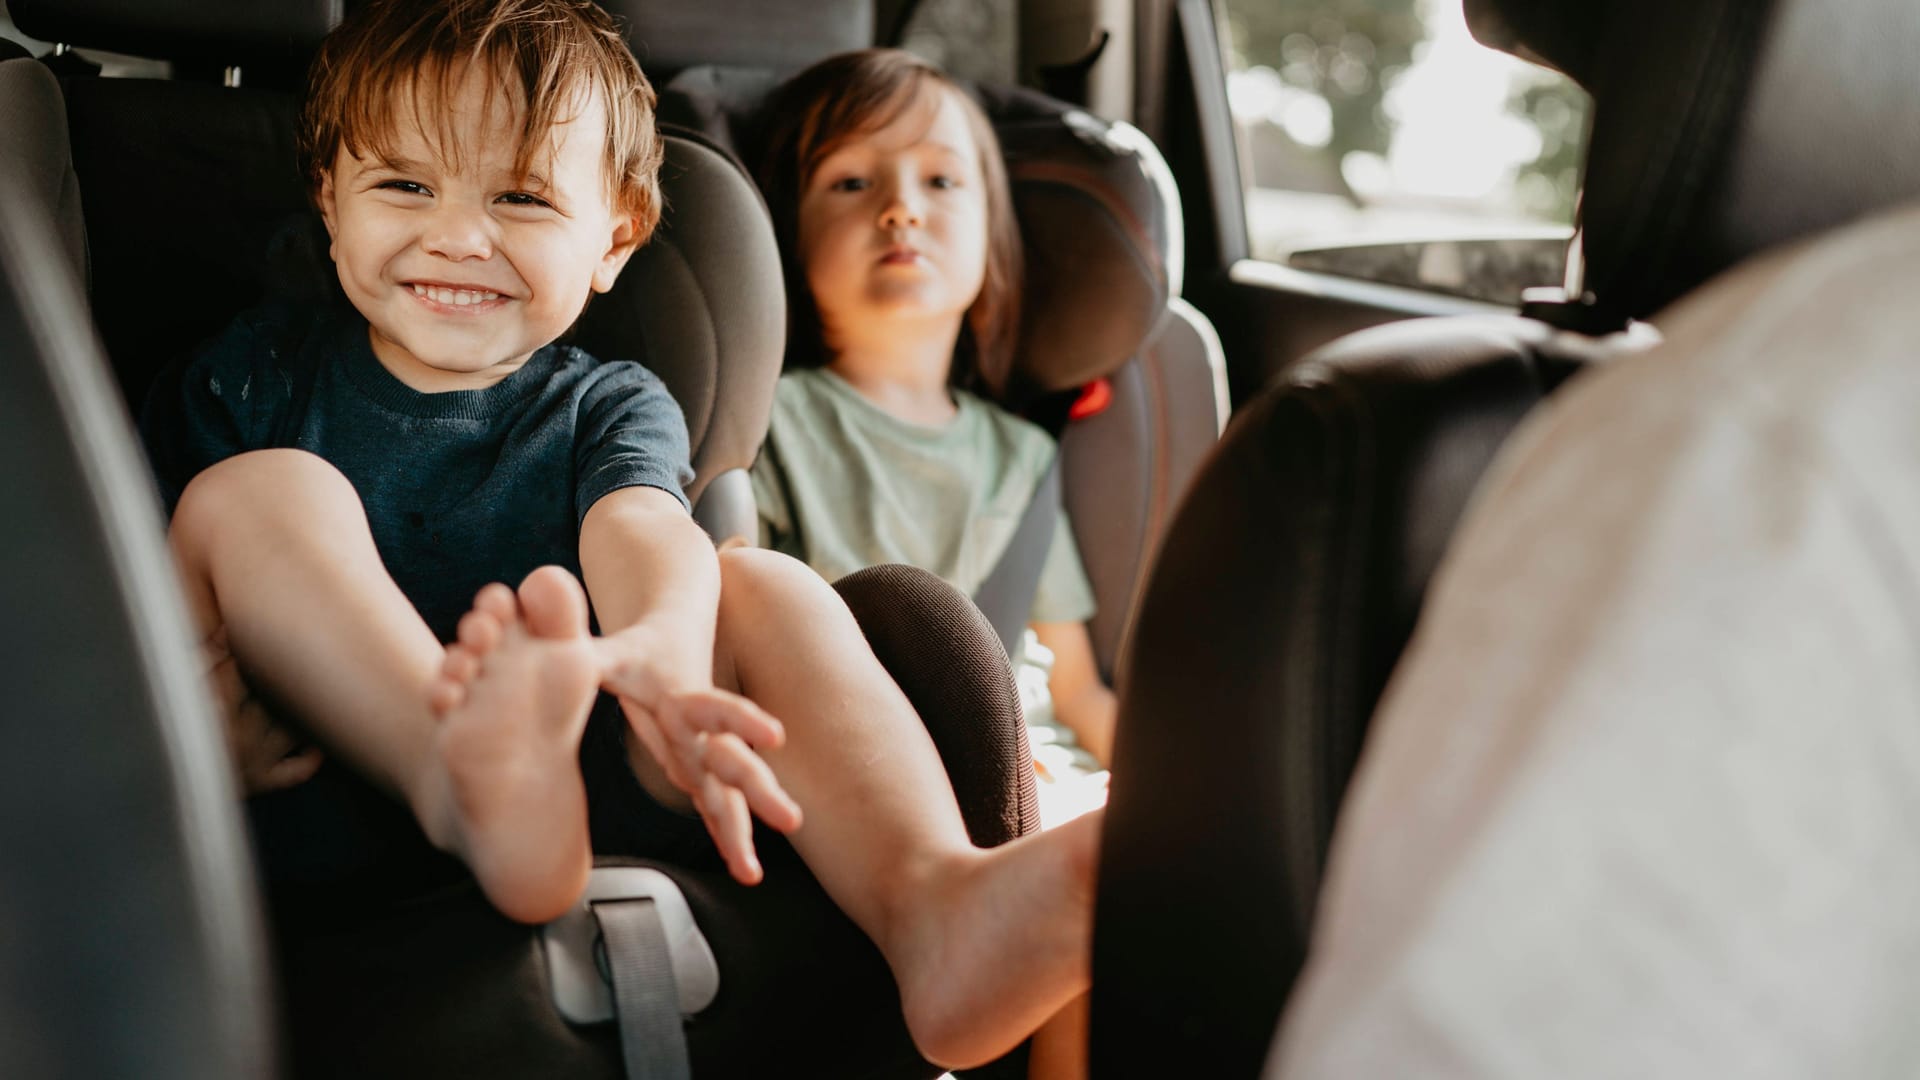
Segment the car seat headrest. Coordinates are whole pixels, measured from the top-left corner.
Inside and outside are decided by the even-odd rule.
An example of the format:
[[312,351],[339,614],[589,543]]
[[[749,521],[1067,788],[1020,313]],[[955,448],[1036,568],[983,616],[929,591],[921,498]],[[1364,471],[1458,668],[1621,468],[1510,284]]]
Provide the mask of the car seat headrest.
[[873,0],[720,0],[599,0],[601,6],[627,23],[629,42],[649,77],[658,84],[675,73],[697,64],[722,64],[760,68],[783,73],[792,72],[835,53],[872,46],[875,38],[875,8]]
[[1736,262],[1764,249],[1827,229],[1920,194],[1920,128],[1911,122],[1911,58],[1920,48],[1920,6],[1909,0],[1857,0],[1840,19],[1820,0],[1619,0],[1603,5],[1574,0],[1467,0],[1471,26],[1484,42],[1560,67],[1594,96],[1594,119],[1581,212],[1587,286],[1605,312],[1617,318],[1647,316]]
[[719,472],[751,466],[766,432],[785,345],[786,314],[780,257],[772,226],[755,186],[725,151],[694,133],[666,130],[660,185],[666,210],[652,238],[634,255],[608,295],[593,298],[575,330],[574,341],[600,360],[637,359],[665,380],[686,417],[696,475],[686,492],[694,501]]
[[[1150,140],[1129,125],[1109,122],[1035,92],[1010,88],[973,87],[1001,141],[1026,256],[1021,332],[1007,396],[1013,400],[1081,385],[1116,369],[1143,346],[1181,286],[1183,239],[1179,202],[1168,167]],[[745,161],[758,160],[763,107],[779,80],[772,72],[704,65],[682,73],[662,88],[661,118],[706,133]]]
[[9,15],[23,33],[42,40],[103,49],[149,58],[237,66],[252,60],[305,60],[342,17],[342,0],[275,0],[271,4],[252,0],[8,0]]

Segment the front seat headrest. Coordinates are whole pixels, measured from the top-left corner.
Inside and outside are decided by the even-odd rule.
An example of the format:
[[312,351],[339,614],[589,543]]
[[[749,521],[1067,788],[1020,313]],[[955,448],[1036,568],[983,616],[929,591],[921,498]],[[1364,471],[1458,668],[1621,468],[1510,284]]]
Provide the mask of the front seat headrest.
[[790,73],[835,53],[867,47],[874,43],[876,13],[873,0],[702,0],[598,0],[601,6],[625,22],[633,51],[656,84],[695,64],[734,65]]
[[1920,194],[1920,125],[1913,124],[1911,58],[1920,51],[1920,6],[1909,0],[1855,0],[1842,13],[1817,0],[1618,0],[1603,5],[1577,0],[1466,0],[1470,26],[1483,42],[1559,68],[1582,83],[1594,98],[1594,120],[1581,211],[1587,285],[1604,311],[1616,318],[1648,316],[1714,275],[1757,252],[1849,221]]
[[[1102,120],[1071,106],[1024,89],[973,87],[1001,141],[1026,256],[1021,330],[1008,397],[1015,399],[1078,386],[1109,373],[1140,350],[1181,288],[1183,238],[1179,204],[1168,167],[1152,143],[1132,126]],[[661,89],[661,118],[704,132],[748,162],[758,160],[763,107],[779,80],[774,73],[704,65],[684,72]]]
[[86,46],[157,59],[235,65],[258,59],[304,61],[342,17],[343,0],[275,0],[271,4],[250,0],[8,0],[9,15],[22,32],[37,39]]

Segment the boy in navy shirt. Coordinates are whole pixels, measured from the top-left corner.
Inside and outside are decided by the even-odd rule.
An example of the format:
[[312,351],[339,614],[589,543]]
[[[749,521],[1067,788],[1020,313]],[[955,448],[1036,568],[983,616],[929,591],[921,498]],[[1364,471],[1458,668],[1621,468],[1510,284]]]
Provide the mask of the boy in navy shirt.
[[[678,408],[653,374],[557,344],[594,292],[605,292],[659,219],[653,94],[612,20],[585,0],[375,0],[322,45],[302,122],[302,148],[350,313],[271,307],[245,315],[151,398],[142,425],[172,518],[170,537],[200,629],[256,692],[313,733],[334,757],[406,807],[428,842],[463,861],[501,912],[532,923],[560,915],[582,892],[592,857],[588,815],[621,817],[662,850],[697,816],[737,879],[759,881],[750,815],[786,833],[832,897],[882,948],[900,984],[909,1026],[923,1054],[950,1067],[979,1063],[1009,1048],[1087,984],[1092,865],[1100,815],[987,852],[971,847],[933,744],[835,593],[804,565],[763,550],[716,552],[687,511],[688,441]],[[615,700],[608,725],[590,725],[602,690]]]

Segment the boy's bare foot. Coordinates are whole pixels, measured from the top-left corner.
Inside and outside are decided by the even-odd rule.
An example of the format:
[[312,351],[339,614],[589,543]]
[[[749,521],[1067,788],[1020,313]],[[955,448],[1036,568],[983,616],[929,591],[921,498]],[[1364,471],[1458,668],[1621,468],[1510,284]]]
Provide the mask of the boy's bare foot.
[[967,1068],[990,1061],[1009,1051],[1090,984],[1091,903],[1102,809],[1045,832],[972,856],[949,870],[933,872],[918,893],[925,900],[901,916],[883,950],[894,968],[910,1033],[924,1057],[949,1068]]
[[443,770],[415,810],[436,843],[462,857],[493,904],[507,916],[528,923],[546,922],[564,913],[583,891],[591,865],[585,795],[577,758],[581,736],[600,681],[599,663],[587,627],[587,602],[578,580],[559,567],[544,567],[529,575],[516,595],[501,584],[486,587],[460,625],[459,641],[449,648],[443,670],[428,694],[440,722],[436,743]]

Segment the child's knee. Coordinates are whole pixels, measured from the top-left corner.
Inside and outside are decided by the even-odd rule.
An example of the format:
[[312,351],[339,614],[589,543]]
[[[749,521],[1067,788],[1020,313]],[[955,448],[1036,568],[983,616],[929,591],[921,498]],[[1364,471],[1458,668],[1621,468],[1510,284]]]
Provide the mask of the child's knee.
[[310,512],[324,512],[331,507],[360,509],[358,497],[350,482],[334,466],[314,454],[295,449],[270,449],[243,453],[223,460],[198,473],[183,491],[173,516],[173,532],[191,537],[207,530],[230,531],[253,517],[289,517]]
[[721,587],[720,618],[723,623],[761,624],[783,613],[816,612],[837,602],[837,594],[807,565],[786,555],[760,548],[737,547],[720,550]]

